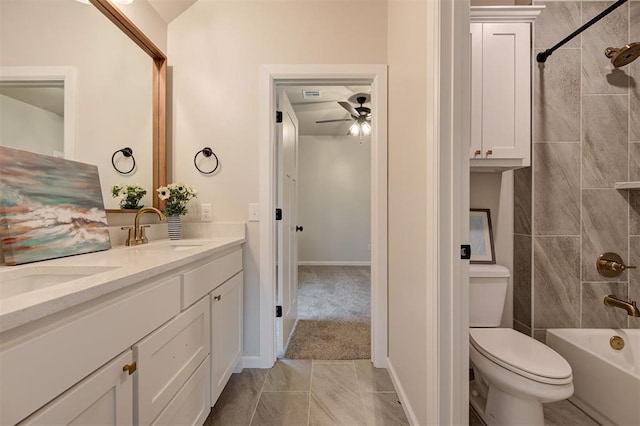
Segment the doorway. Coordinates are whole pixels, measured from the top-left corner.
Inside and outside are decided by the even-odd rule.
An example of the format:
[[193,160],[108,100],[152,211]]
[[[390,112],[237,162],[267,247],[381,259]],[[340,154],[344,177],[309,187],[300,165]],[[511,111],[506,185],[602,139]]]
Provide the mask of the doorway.
[[[261,116],[261,198],[261,217],[273,218],[277,202],[276,174],[277,166],[276,160],[277,134],[276,118],[277,86],[327,84],[348,86],[363,85],[371,87],[371,109],[376,112],[376,119],[371,121],[371,151],[370,155],[371,173],[370,189],[371,193],[370,212],[371,228],[371,359],[376,367],[386,367],[387,344],[387,175],[386,116],[387,70],[386,65],[275,65],[262,67],[260,101],[266,103],[261,106],[261,110],[270,112]],[[267,365],[273,365],[276,358],[276,320],[273,314],[277,299],[276,280],[277,225],[275,220],[265,220],[261,222],[261,234],[260,272],[263,292],[261,300],[261,356]]]
[[[276,291],[278,303],[282,308],[282,317],[276,320],[277,352],[279,357],[295,359],[369,359],[371,355],[371,292],[370,268],[371,260],[371,121],[376,114],[371,107],[371,86],[367,84],[345,84],[326,81],[312,84],[277,83],[278,110],[283,118],[277,129],[276,190],[277,206],[284,212],[277,226],[277,274]],[[292,254],[297,255],[297,262],[291,260]]]

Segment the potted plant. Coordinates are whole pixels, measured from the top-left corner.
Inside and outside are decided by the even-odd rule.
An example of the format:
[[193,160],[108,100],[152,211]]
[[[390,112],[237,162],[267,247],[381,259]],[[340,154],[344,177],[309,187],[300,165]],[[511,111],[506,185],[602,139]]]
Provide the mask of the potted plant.
[[197,197],[197,190],[190,186],[182,183],[172,183],[164,187],[160,187],[156,190],[158,194],[159,199],[165,201],[165,206],[163,212],[168,221],[170,239],[180,239],[182,226],[181,216],[188,212],[187,205],[190,200]]
[[121,209],[139,209],[145,206],[140,203],[141,199],[146,195],[147,191],[146,189],[139,185],[134,183],[135,184],[120,184],[114,185],[111,189],[112,197],[120,199],[119,204]]

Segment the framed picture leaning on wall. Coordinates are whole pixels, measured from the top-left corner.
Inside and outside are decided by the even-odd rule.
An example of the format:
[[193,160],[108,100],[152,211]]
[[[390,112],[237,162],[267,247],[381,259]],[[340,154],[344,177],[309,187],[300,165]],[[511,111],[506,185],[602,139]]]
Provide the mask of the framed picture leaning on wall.
[[470,263],[483,264],[494,264],[496,263],[491,220],[490,213],[490,209],[470,209],[470,236],[471,254]]

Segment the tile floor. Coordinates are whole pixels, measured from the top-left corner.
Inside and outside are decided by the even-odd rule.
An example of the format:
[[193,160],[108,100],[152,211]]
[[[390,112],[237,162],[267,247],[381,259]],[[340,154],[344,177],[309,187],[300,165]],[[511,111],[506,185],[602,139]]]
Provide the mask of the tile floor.
[[408,424],[386,369],[376,369],[369,360],[329,361],[280,359],[272,369],[245,369],[242,373],[233,375],[205,422],[206,426],[290,425],[294,426],[317,425],[378,425],[391,426]]
[[[544,412],[545,426],[598,426],[599,424],[567,400],[559,401],[559,402],[544,404]],[[483,426],[484,424],[474,412],[471,408],[469,411],[469,426]]]

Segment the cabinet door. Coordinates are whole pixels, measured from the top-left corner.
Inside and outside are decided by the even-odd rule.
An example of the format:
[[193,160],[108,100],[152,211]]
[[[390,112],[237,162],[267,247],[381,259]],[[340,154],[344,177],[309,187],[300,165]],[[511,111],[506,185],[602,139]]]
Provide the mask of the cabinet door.
[[530,69],[530,25],[526,23],[483,23],[482,46],[482,154],[482,158],[511,159],[529,158],[530,140],[530,92],[531,88]]
[[470,158],[481,158],[482,152],[483,106],[482,108],[483,82],[483,59],[482,55],[483,51],[482,45],[483,33],[483,23],[471,23],[470,27],[471,41],[471,137]]
[[24,425],[133,425],[133,380],[129,373],[123,370],[124,365],[130,365],[133,361],[132,352],[128,350],[64,393],[44,407],[19,424]]
[[136,404],[134,412],[136,423],[142,425],[150,424],[167,405],[198,367],[208,356],[210,349],[210,311],[209,298],[205,297],[190,308],[177,316],[133,347],[134,357],[139,365],[135,382]]
[[212,315],[211,334],[212,338],[211,357],[212,390],[211,395],[211,406],[214,405],[240,359],[242,354],[243,340],[243,276],[241,272],[216,289],[211,294],[211,311]]

